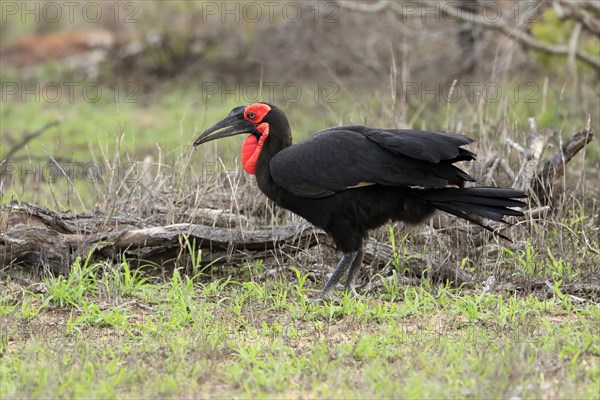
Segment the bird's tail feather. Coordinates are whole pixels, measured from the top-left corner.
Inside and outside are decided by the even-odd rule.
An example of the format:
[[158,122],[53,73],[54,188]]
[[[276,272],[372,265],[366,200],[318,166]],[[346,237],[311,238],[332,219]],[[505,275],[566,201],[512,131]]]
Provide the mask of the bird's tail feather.
[[515,199],[528,197],[526,193],[519,190],[506,188],[484,187],[472,187],[470,188],[443,188],[431,189],[424,191],[422,199],[426,200],[436,208],[440,210],[471,222],[505,239],[510,240],[509,238],[495,231],[489,226],[474,218],[473,214],[486,218],[507,223],[504,219],[504,216],[522,216],[523,212],[512,207],[522,208],[526,206],[525,202]]

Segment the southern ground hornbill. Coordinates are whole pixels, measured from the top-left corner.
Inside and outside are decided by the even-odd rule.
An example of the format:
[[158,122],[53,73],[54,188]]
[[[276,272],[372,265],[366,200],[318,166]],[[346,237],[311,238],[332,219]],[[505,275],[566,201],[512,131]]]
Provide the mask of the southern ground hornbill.
[[202,133],[194,143],[195,146],[217,139],[244,133],[248,134],[242,148],[242,165],[247,172],[255,175],[260,190],[276,204],[301,216],[330,235],[343,255],[318,298],[325,299],[347,270],[346,290],[352,290],[351,283],[363,260],[363,242],[369,230],[391,221],[399,220],[414,224],[424,221],[438,209],[472,222],[488,230],[492,229],[473,218],[472,214],[499,221],[506,215],[521,216],[522,212],[511,208],[525,206],[524,202],[514,199],[527,197],[523,191],[507,188],[477,187],[464,188],[464,182],[475,179],[452,164],[457,162],[475,160],[475,154],[461,147],[472,142],[471,138],[459,134],[425,131],[368,128],[364,126],[337,126],[318,132],[303,142],[293,145],[290,127],[284,113],[274,105],[265,102],[234,108],[228,116]]

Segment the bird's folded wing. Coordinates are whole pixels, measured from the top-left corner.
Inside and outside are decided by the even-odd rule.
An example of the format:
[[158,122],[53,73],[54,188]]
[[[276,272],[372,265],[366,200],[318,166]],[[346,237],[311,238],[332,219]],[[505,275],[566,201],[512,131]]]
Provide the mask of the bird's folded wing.
[[270,172],[275,182],[286,190],[298,196],[312,198],[325,197],[341,191],[375,184],[396,186],[444,187],[450,182],[473,180],[470,176],[452,165],[451,162],[468,158],[471,153],[464,149],[458,149],[463,144],[468,143],[472,140],[462,135],[442,134],[432,132],[376,130],[359,126],[344,126],[325,130],[300,143],[287,148],[275,155],[270,162]]
[[475,140],[461,134],[428,131],[406,130],[391,130],[371,129],[367,128],[364,134],[368,139],[393,152],[432,163],[437,163],[445,161],[450,162],[469,160],[475,160],[475,154],[465,149],[460,147],[471,143]]

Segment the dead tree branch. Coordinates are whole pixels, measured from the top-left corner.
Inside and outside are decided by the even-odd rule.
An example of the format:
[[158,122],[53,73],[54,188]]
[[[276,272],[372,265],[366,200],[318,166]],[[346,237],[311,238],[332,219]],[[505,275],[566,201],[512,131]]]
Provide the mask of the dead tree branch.
[[[572,18],[581,23],[585,29],[595,36],[600,36],[600,20],[596,18],[587,11],[585,9],[581,4],[573,4],[572,2],[564,1],[552,2],[553,8],[558,16],[561,20]],[[596,10],[597,14],[600,10]]]
[[[237,263],[249,258],[272,258],[276,249],[280,249],[292,257],[320,243],[331,244],[325,233],[306,224],[246,231],[188,223],[183,223],[164,226],[146,226],[143,220],[117,215],[109,216],[109,224],[104,223],[106,217],[100,213],[76,215],[55,212],[29,204],[20,206],[6,205],[0,208],[0,265],[18,265],[35,273],[68,274],[69,268],[77,257],[116,262],[125,254],[130,261],[137,260],[139,265],[153,263],[168,269],[170,265],[191,247],[206,250],[202,257],[202,263],[222,262]],[[445,263],[440,266],[425,256],[405,254],[407,268],[414,277],[422,277],[426,275],[432,280],[452,282],[456,285],[463,285],[472,281],[471,275],[454,265]],[[387,266],[397,256],[389,245],[369,239],[365,248],[365,262],[376,267],[378,272]],[[113,227],[111,231],[97,233],[93,227],[103,227],[108,230],[107,226]]]
[[566,142],[563,145],[560,150],[556,153],[547,161],[546,161],[541,169],[537,174],[535,180],[532,185],[532,191],[540,200],[544,205],[551,196],[553,183],[555,179],[563,175],[567,164],[576,154],[592,141],[593,137],[593,131],[588,129],[577,133]]
[[[486,29],[498,31],[515,40],[525,47],[550,54],[567,56],[571,55],[596,69],[600,69],[600,59],[579,48],[574,48],[570,45],[562,45],[543,42],[526,32],[501,21],[494,21],[488,20],[481,16],[454,5],[442,8],[436,7],[435,11],[446,16],[450,20],[459,20],[463,22],[468,22]],[[414,9],[407,13],[407,8],[403,6],[402,2],[392,2],[384,0],[380,0],[374,3],[363,3],[354,1],[338,0],[339,6],[350,10],[362,12],[379,12],[388,8],[392,10],[404,19],[415,17]],[[570,7],[568,12],[572,14],[577,20],[581,19],[580,23],[593,32],[597,29],[596,25],[597,21],[592,18],[583,17],[582,10],[574,11]],[[427,2],[420,2],[425,9],[427,8]]]

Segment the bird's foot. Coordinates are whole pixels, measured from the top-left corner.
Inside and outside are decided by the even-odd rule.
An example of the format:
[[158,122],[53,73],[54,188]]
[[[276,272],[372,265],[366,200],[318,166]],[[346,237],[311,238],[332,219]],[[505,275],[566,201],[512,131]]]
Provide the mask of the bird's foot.
[[324,305],[326,301],[329,301],[329,299],[325,299],[319,296],[313,300],[313,304],[316,305]]
[[[316,305],[322,305],[326,303],[337,302],[341,302],[343,297],[334,296],[330,293],[324,295],[321,294],[316,298],[312,302]],[[349,297],[355,300],[363,301],[364,297],[356,292],[355,288],[351,287],[353,288],[346,289],[346,292]]]
[[351,288],[346,288],[346,291],[351,298],[355,300],[358,300],[363,301],[365,297],[357,293],[356,289],[353,287],[349,287]]
[[325,303],[329,303],[335,300],[333,296],[329,293],[323,294],[322,292],[318,297],[313,300],[313,303],[316,305],[324,305]]

